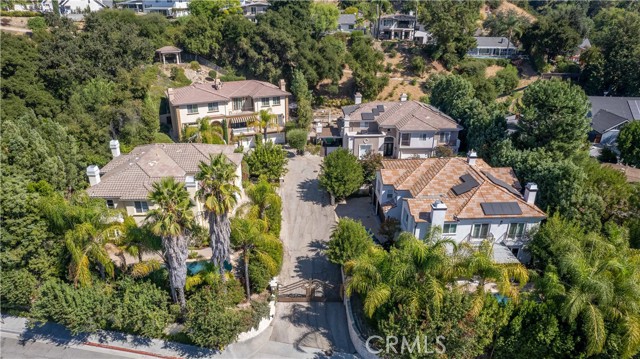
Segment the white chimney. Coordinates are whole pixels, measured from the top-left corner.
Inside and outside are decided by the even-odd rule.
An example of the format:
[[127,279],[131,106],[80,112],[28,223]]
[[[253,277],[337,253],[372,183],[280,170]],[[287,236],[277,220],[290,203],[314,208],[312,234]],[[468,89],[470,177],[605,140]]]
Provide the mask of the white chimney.
[[530,204],[535,204],[536,195],[538,190],[537,184],[536,184],[532,182],[528,182],[525,188],[524,197],[525,201]]
[[446,212],[448,207],[440,200],[436,200],[431,206],[431,226],[438,226],[442,229],[444,225]]
[[402,93],[400,97],[400,101],[402,102],[406,102],[408,99],[408,95],[406,93]]
[[279,86],[280,90],[285,91],[286,91],[286,83],[284,79],[280,79],[279,82]]
[[89,180],[90,186],[93,186],[99,183],[100,183],[100,170],[98,166],[96,165],[90,165],[89,167],[88,165],[86,172]]
[[113,158],[120,156],[120,148],[119,141],[117,140],[111,140],[109,143],[110,148],[112,155]]
[[477,155],[476,151],[472,150],[470,150],[468,154],[468,164],[472,166],[476,164]]
[[322,132],[322,128],[323,128],[322,122],[318,122],[317,121],[315,130],[316,134],[320,134]]
[[356,92],[354,98],[355,104],[357,105],[362,103],[362,94],[358,92]]

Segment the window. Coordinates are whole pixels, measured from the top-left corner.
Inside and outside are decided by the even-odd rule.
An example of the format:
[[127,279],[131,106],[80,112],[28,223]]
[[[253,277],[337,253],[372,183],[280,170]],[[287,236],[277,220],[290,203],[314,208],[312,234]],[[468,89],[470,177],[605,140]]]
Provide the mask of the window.
[[451,234],[456,234],[457,228],[457,224],[444,224],[443,227],[442,234],[446,235]]
[[439,136],[439,142],[442,143],[449,143],[450,137],[450,133],[448,132],[441,132]]
[[116,208],[115,207],[115,205],[114,201],[109,199],[110,200],[106,200],[106,202],[107,208],[112,209]]
[[135,213],[145,213],[149,210],[148,203],[145,201],[135,201],[134,203],[135,209]]
[[410,144],[410,134],[408,133],[405,133],[401,134],[401,145],[404,146],[409,146]]
[[394,194],[393,193],[392,191],[387,191],[386,196],[387,199],[392,199]]
[[407,212],[404,217],[404,223],[407,224],[409,219],[409,215]]
[[273,106],[279,106],[280,104],[280,97],[274,97],[272,98]]
[[232,122],[230,125],[231,128],[233,129],[237,129],[244,128],[248,127],[248,125],[246,121],[242,122]]
[[244,98],[234,98],[233,101],[233,111],[242,110],[243,106],[245,101]]
[[219,110],[218,103],[216,102],[211,102],[213,103],[208,103],[208,112],[218,112]]
[[270,103],[270,99],[268,98],[263,98],[261,99],[262,105],[262,107],[269,107]]
[[422,133],[420,136],[420,138],[422,141],[426,141],[427,139],[427,135],[426,133]]
[[472,232],[471,237],[477,239],[483,239],[487,237],[489,232],[489,224],[474,224],[472,230]]
[[187,105],[187,114],[199,114],[198,105],[190,104],[192,105]]
[[511,239],[518,239],[522,237],[524,235],[525,231],[526,224],[524,223],[513,223],[509,225],[508,234],[508,238]]
[[256,7],[254,6],[253,5],[250,9],[252,15],[255,15],[256,13]]

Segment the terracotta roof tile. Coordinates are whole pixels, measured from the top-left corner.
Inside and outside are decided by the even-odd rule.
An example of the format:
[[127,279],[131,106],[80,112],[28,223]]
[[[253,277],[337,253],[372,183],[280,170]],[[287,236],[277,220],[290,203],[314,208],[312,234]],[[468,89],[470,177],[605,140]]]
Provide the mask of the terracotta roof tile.
[[254,80],[236,81],[224,82],[219,89],[214,88],[213,83],[201,83],[179,88],[172,88],[168,89],[168,95],[171,105],[175,106],[180,105],[223,101],[228,102],[233,98],[244,97],[256,98],[278,96],[287,96],[291,95],[288,91],[283,91],[276,85],[266,82]]

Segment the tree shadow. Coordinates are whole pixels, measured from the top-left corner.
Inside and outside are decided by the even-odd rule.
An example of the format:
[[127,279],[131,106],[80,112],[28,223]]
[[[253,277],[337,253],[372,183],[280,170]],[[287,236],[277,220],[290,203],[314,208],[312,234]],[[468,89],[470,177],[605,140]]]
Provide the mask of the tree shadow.
[[189,358],[210,358],[215,356],[221,353],[220,351],[212,349],[204,348],[176,342],[169,341],[165,341],[162,347],[164,349],[168,349],[178,353],[180,357]]
[[81,344],[87,341],[90,335],[89,333],[82,333],[74,335],[67,329],[63,326],[59,324],[47,322],[43,323],[39,322],[31,322],[19,336],[19,344],[24,345],[29,342],[42,341],[58,346],[65,346],[77,344]]
[[302,201],[309,202],[322,206],[326,206],[330,204],[329,197],[328,193],[320,188],[319,181],[318,179],[308,179],[298,183],[297,188],[299,197]]

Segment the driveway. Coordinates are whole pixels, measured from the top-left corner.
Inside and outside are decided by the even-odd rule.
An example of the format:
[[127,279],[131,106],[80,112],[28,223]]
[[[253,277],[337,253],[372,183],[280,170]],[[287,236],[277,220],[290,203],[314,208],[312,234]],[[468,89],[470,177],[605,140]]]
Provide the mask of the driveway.
[[380,219],[374,212],[374,208],[370,197],[356,197],[347,199],[345,203],[338,204],[335,211],[339,218],[350,218],[359,221],[376,236],[379,240],[384,241],[385,239],[380,233]]
[[335,212],[329,201],[328,194],[319,187],[318,175],[320,170],[321,156],[295,156],[290,159],[281,194],[283,201],[283,225],[281,235],[284,245],[284,255],[283,266],[279,279],[282,287],[304,280],[314,279],[326,282],[334,287],[324,294],[332,301],[305,303],[288,303],[278,302],[277,307],[277,316],[273,323],[273,330],[270,341],[292,344],[299,350],[302,346],[353,354],[355,350],[349,338],[344,306],[339,300],[341,278],[339,266],[329,262],[323,253],[335,222]]

